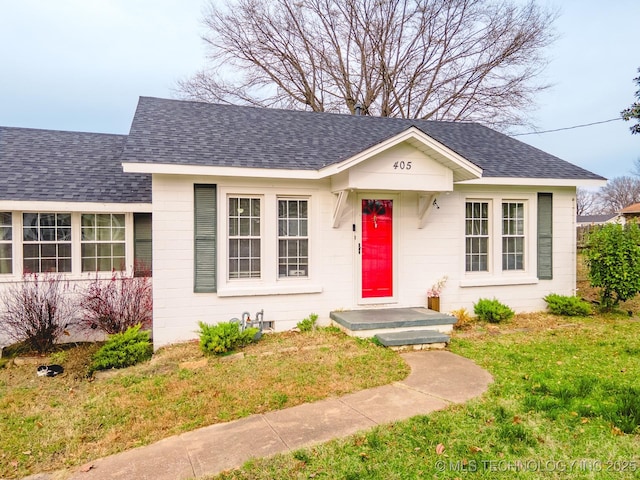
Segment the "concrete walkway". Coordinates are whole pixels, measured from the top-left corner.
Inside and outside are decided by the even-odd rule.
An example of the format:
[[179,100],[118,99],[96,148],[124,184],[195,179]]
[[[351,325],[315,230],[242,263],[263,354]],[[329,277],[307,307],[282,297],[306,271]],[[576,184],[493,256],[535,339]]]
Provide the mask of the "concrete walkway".
[[411,368],[411,374],[403,381],[334,398],[249,417],[236,421],[214,425],[165,439],[156,443],[97,460],[74,470],[30,476],[30,480],[63,479],[86,480],[109,479],[141,479],[166,480],[185,479],[216,474],[224,470],[238,467],[251,458],[268,456],[346,436],[382,424],[401,420],[442,409],[452,403],[460,403],[481,395],[492,381],[492,376],[469,360],[446,351],[420,351],[401,354]]

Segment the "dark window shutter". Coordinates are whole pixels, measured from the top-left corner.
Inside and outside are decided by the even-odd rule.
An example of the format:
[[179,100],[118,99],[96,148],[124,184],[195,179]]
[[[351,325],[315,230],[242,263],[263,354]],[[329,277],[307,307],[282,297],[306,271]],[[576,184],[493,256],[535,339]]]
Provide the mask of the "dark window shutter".
[[134,276],[151,276],[152,272],[152,217],[151,213],[134,213]]
[[552,227],[553,221],[553,195],[550,193],[538,193],[538,256],[538,279],[549,280],[553,278],[553,263],[552,259],[553,239],[553,231]]
[[217,210],[217,203],[216,185],[194,185],[195,222],[194,227],[194,254],[195,258],[194,288],[194,292],[215,292],[217,288],[216,275],[217,244],[216,240]]

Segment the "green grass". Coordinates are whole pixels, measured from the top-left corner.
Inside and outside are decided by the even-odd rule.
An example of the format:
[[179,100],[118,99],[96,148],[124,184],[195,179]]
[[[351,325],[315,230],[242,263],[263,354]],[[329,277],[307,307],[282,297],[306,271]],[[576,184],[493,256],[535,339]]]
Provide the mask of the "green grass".
[[159,350],[151,361],[115,372],[113,377],[90,381],[87,377],[91,355],[99,346],[85,345],[56,354],[55,360],[62,362],[66,372],[60,377],[36,377],[34,365],[19,366],[7,365],[0,370],[0,478],[22,477],[33,473],[80,465],[90,460],[153,442],[165,437],[207,425],[283,408],[392,382],[406,377],[409,368],[396,353],[329,329],[321,329],[307,334],[284,333],[263,336],[262,340],[243,349],[244,357],[235,359],[205,357],[195,342]]
[[300,478],[357,479],[555,478],[562,479],[585,478],[612,479],[640,477],[640,321],[626,316],[600,316],[570,320],[548,315],[521,316],[497,331],[497,327],[480,326],[453,339],[450,350],[472,359],[492,373],[495,381],[483,397],[442,411],[370,430],[350,437],[273,458],[252,460],[241,469],[222,474],[216,479],[296,479]]

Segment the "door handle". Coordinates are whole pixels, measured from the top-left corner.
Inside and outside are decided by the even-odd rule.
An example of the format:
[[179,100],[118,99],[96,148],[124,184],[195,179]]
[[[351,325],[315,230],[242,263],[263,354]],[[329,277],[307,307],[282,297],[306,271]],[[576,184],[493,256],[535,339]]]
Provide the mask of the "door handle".
[[361,254],[361,243],[358,243],[358,254]]

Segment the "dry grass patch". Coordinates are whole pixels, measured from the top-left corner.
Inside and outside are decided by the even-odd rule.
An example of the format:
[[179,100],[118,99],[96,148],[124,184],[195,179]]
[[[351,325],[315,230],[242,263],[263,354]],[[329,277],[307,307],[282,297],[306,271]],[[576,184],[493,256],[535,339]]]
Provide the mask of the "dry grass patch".
[[120,371],[107,378],[91,381],[85,377],[90,356],[95,350],[95,346],[83,346],[69,351],[62,363],[66,373],[55,378],[36,377],[34,365],[10,366],[0,370],[0,421],[2,425],[3,443],[0,459],[0,477],[15,477],[82,464],[92,459],[153,442],[162,438],[203,426],[278,409],[393,382],[405,377],[410,370],[396,353],[328,329],[322,329],[309,334],[289,333],[267,335],[259,342],[243,349],[244,357],[205,357],[199,350],[196,342],[160,349],[149,362]]

